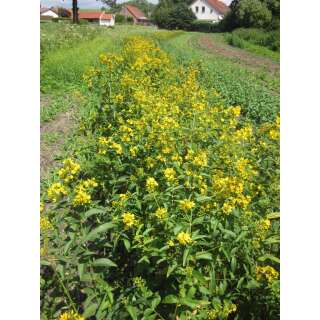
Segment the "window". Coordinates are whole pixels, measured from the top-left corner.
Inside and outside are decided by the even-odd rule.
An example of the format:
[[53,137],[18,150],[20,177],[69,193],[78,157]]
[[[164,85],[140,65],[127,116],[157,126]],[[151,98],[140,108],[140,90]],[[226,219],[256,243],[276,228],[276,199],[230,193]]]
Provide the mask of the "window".
[[210,13],[213,13],[213,9],[212,10],[211,8]]
[[199,10],[199,7],[197,6],[195,8],[197,14]]
[[205,13],[205,8],[206,7],[202,6],[202,13]]

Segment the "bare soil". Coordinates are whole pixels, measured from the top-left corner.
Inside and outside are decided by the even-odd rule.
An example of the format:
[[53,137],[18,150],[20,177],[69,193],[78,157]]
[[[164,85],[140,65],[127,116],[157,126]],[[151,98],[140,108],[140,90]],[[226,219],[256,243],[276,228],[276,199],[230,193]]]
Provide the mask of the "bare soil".
[[198,38],[198,42],[201,47],[212,53],[227,57],[248,67],[252,69],[263,69],[273,74],[279,74],[280,66],[277,62],[265,57],[258,56],[244,50],[240,49],[218,42],[220,41],[215,41],[210,37],[205,35]]
[[[55,163],[55,159],[59,153],[63,144],[65,140],[66,135],[70,132],[74,124],[74,111],[75,110],[71,109],[64,113],[58,114],[56,118],[50,122],[43,124],[40,128],[41,140],[40,165],[40,172],[41,180],[49,172],[50,168],[54,167]],[[54,143],[50,143],[44,140],[44,135],[49,133],[58,133],[58,139]]]

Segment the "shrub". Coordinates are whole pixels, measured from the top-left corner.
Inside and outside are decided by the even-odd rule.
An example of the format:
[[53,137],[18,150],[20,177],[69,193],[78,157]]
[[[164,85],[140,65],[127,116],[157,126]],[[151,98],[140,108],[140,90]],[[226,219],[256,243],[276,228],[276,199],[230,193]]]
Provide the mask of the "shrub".
[[130,24],[133,24],[134,20],[133,21],[133,17],[129,16],[126,18],[126,22]]
[[251,43],[257,45],[269,48],[270,50],[279,51],[280,47],[280,32],[278,31],[266,31],[262,29],[256,29],[252,28],[248,29],[242,28],[238,28],[240,29],[236,29],[231,33],[235,36]]
[[41,205],[41,253],[42,257],[41,286],[41,308],[43,317],[50,319],[76,312],[89,319],[229,319],[276,319],[279,314],[279,283],[278,279],[279,235],[279,147],[279,121],[256,126],[242,118],[241,107],[225,105],[218,92],[204,90],[197,81],[198,73],[195,68],[177,66],[151,40],[135,37],[126,41],[124,48],[119,54],[104,54],[100,56],[100,65],[87,71],[83,78],[91,92],[90,101],[82,116],[79,129],[86,141],[75,145],[74,159],[66,159],[43,198],[47,206]]
[[163,6],[159,5],[155,10],[153,16],[153,21],[157,24],[159,28],[162,28],[171,30],[175,30],[179,29],[184,30],[190,30],[192,22],[196,19],[194,14],[184,2],[179,2],[170,6]]
[[192,22],[190,29],[191,31],[206,32],[208,33],[213,32],[220,32],[220,24],[218,23],[213,23],[211,22],[201,21],[196,20]]
[[124,15],[116,14],[115,18],[115,22],[120,24],[125,22],[125,16]]

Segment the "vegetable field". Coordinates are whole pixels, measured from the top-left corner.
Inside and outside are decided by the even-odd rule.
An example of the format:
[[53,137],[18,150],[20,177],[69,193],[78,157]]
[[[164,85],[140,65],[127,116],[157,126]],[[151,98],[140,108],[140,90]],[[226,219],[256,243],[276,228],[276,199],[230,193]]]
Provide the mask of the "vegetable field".
[[[260,70],[252,70],[230,59],[204,49],[198,40],[204,35],[197,33],[159,31],[154,29],[125,26],[114,30],[98,31],[73,46],[55,45],[54,30],[41,30],[51,34],[52,48],[45,47],[42,59],[42,91],[46,99],[55,99],[46,106],[53,112],[41,110],[47,123],[69,108],[56,97],[67,95],[77,98],[74,109],[75,123],[64,143],[58,160],[41,184],[41,319],[77,320],[128,319],[150,320],[223,319],[279,319],[279,139],[280,131],[278,83],[277,75],[268,73],[262,79]],[[67,59],[74,61],[75,71],[74,75]],[[53,70],[59,67],[51,62],[61,61],[59,72]],[[72,60],[79,52],[84,53],[78,60]],[[80,27],[73,32],[81,34]]]

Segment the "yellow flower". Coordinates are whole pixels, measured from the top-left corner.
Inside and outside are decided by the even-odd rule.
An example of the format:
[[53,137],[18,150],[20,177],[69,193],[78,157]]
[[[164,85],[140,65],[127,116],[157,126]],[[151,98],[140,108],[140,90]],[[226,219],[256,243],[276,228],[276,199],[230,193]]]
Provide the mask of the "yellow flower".
[[274,268],[270,266],[260,267],[258,266],[256,269],[256,276],[258,281],[262,281],[266,279],[269,283],[270,283],[276,279],[278,278],[279,274]]
[[50,221],[47,217],[43,216],[41,216],[40,219],[40,230],[44,232],[48,231],[53,229],[53,227]]
[[186,245],[192,242],[190,234],[186,232],[181,232],[177,235],[177,239],[181,245]]
[[269,136],[272,140],[278,140],[280,136],[280,134],[278,130],[276,130],[272,129],[271,131],[270,129]]
[[131,228],[136,222],[135,215],[129,212],[127,212],[122,215],[122,219],[126,229]]
[[79,205],[83,205],[90,204],[91,202],[91,198],[90,194],[89,194],[85,191],[81,189],[79,190],[78,190],[73,200],[73,203],[75,206]]
[[149,177],[146,182],[146,186],[148,191],[151,192],[155,191],[154,190],[158,185],[158,184],[154,178],[153,177]]
[[176,173],[174,169],[172,168],[168,168],[164,170],[164,174],[166,178],[169,182],[171,182],[175,180],[175,175]]
[[41,214],[44,210],[44,204],[41,200],[40,205],[40,212]]
[[130,151],[129,149],[131,156],[136,157],[138,151],[138,147],[136,146],[132,147],[130,147]]
[[122,146],[120,144],[113,142],[111,144],[111,148],[119,155],[121,155],[123,153]]
[[76,312],[72,310],[73,311],[67,311],[60,315],[59,320],[85,320],[85,318],[81,316],[81,315]]
[[205,152],[201,152],[196,156],[194,157],[193,162],[194,165],[202,167],[207,165],[207,156]]
[[174,247],[174,241],[172,240],[168,240],[166,244],[167,244],[168,247]]
[[234,201],[232,200],[226,200],[228,201],[224,202],[222,209],[223,212],[228,215],[229,214],[235,209]]
[[167,209],[165,208],[158,208],[155,213],[155,216],[160,220],[162,220],[166,218],[167,216]]
[[194,202],[187,199],[185,199],[180,201],[180,209],[186,212],[194,208],[195,207],[195,203]]
[[62,179],[67,183],[73,180],[80,170],[80,165],[72,160],[73,159],[69,158],[63,161],[63,165],[64,165],[58,172],[60,178]]
[[53,183],[48,189],[47,193],[49,200],[53,201],[51,202],[56,202],[61,199],[64,195],[67,195],[67,192],[64,186],[60,183]]

